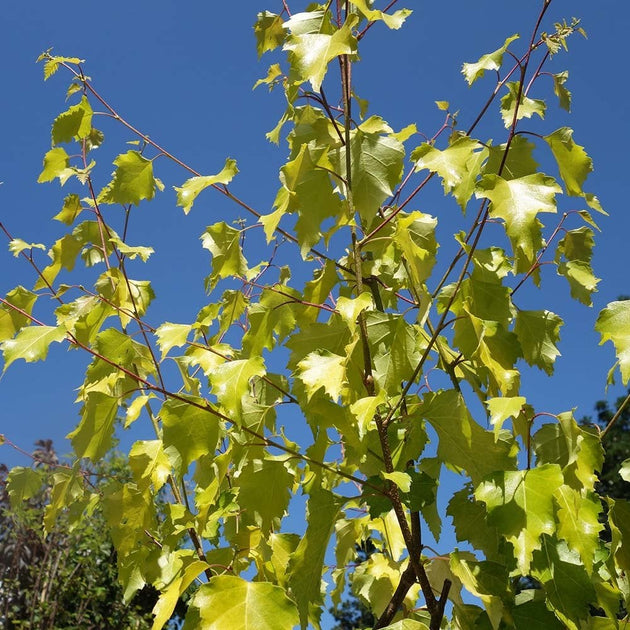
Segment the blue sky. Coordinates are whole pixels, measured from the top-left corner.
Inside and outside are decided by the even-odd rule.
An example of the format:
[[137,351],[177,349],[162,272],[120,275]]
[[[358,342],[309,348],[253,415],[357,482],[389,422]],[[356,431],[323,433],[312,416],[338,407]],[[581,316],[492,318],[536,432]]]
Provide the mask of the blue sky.
[[[268,62],[256,58],[252,26],[257,10],[277,9],[275,1],[241,0],[236,11],[232,3],[125,2],[114,0],[106,4],[89,2],[74,12],[35,3],[9,3],[5,6],[0,50],[5,61],[0,119],[3,149],[0,156],[0,217],[12,234],[31,242],[52,243],[63,227],[50,220],[67,191],[50,184],[36,185],[43,155],[49,147],[50,123],[65,108],[64,93],[69,80],[60,73],[46,84],[34,60],[41,51],[51,47],[58,54],[79,56],[87,60],[86,70],[100,90],[126,118],[202,173],[218,172],[226,156],[236,157],[241,171],[232,188],[262,212],[269,212],[278,184],[277,173],[287,149],[270,144],[264,136],[284,111],[281,95],[250,87],[266,70]],[[551,412],[578,406],[578,415],[590,413],[594,401],[604,396],[605,372],[613,362],[612,346],[600,347],[592,326],[601,307],[630,289],[624,256],[630,224],[625,194],[628,181],[626,151],[630,137],[620,70],[630,5],[621,1],[593,2],[553,0],[550,20],[578,15],[590,38],[573,38],[569,54],[557,55],[553,68],[569,70],[573,104],[571,116],[552,106],[542,129],[573,126],[577,143],[585,145],[597,168],[588,181],[588,189],[596,193],[611,216],[601,220],[594,262],[595,273],[603,279],[591,309],[572,302],[563,283],[544,305],[566,319],[555,379],[533,372],[526,381],[528,399]],[[370,112],[382,115],[395,129],[416,121],[420,129],[431,133],[441,121],[433,100],[447,100],[461,112],[461,127],[472,119],[467,104],[481,102],[491,88],[491,80],[468,89],[459,71],[462,64],[498,47],[508,35],[519,31],[525,36],[536,14],[538,3],[484,1],[450,3],[410,2],[414,13],[400,32],[373,29],[354,72],[357,92],[370,101]],[[209,193],[187,218],[176,208],[170,186],[181,184],[187,177],[164,162],[155,166],[168,188],[154,203],[141,208],[132,241],[153,246],[157,251],[145,275],[157,274],[157,298],[149,320],[187,321],[204,300],[201,280],[207,268],[207,257],[198,245],[198,234],[213,220],[238,218],[238,210]],[[77,419],[71,387],[79,386],[84,358],[55,347],[47,364],[15,364],[0,380],[0,429],[27,450],[38,437],[53,437],[63,451],[63,438]],[[31,270],[21,261],[0,252],[0,293],[32,281]],[[112,158],[131,137],[108,126],[105,145],[97,156],[105,178]],[[0,461],[17,462],[19,458],[5,446]],[[441,218],[438,194],[434,206],[425,209]],[[500,141],[501,128],[496,126],[495,141]]]
[[[16,238],[50,244],[61,235],[62,226],[51,221],[67,191],[54,184],[36,185],[43,154],[48,150],[51,121],[66,108],[64,97],[69,78],[61,72],[45,84],[35,59],[42,50],[82,57],[96,88],[131,122],[201,173],[217,173],[228,155],[237,159],[240,171],[232,190],[262,212],[269,212],[278,186],[277,172],[286,155],[286,146],[275,147],[264,138],[284,110],[281,94],[251,89],[273,59],[257,61],[252,27],[257,11],[281,9],[277,1],[242,0],[238,2],[112,1],[71,6],[21,2],[5,3],[0,48],[3,67],[3,96],[0,102],[0,219]],[[553,0],[547,23],[563,18],[579,17],[590,38],[572,38],[569,52],[553,60],[554,71],[568,69],[574,106],[570,116],[552,104],[546,122],[535,124],[546,133],[565,125],[575,128],[575,140],[586,148],[596,166],[586,188],[598,195],[610,217],[601,219],[593,267],[602,281],[592,309],[571,301],[565,283],[549,279],[550,296],[528,291],[526,299],[560,314],[566,320],[554,379],[532,371],[525,374],[523,392],[539,411],[559,412],[577,406],[577,416],[591,413],[594,402],[605,396],[605,374],[614,361],[612,346],[600,347],[593,326],[599,310],[619,295],[630,292],[626,259],[630,222],[627,205],[627,148],[630,144],[624,69],[626,30],[630,20],[630,4],[624,0]],[[461,128],[468,126],[476,110],[468,105],[483,102],[493,85],[491,78],[468,89],[460,73],[461,65],[499,47],[507,36],[519,31],[525,39],[537,14],[539,3],[490,0],[401,3],[415,11],[401,31],[390,32],[380,25],[369,34],[354,76],[357,93],[370,101],[370,113],[382,115],[396,130],[412,122],[431,136],[442,120],[433,101],[448,100],[453,110],[461,110]],[[197,240],[205,226],[218,220],[234,221],[240,213],[223,199],[207,191],[187,218],[176,205],[172,185],[180,185],[188,177],[162,160],[155,167],[168,189],[153,203],[140,207],[129,239],[135,244],[152,245],[157,252],[141,275],[155,278],[157,299],[148,316],[150,323],[189,321],[205,302],[202,279],[208,272],[208,258]],[[63,438],[78,421],[73,389],[80,385],[86,357],[57,346],[44,364],[15,364],[0,380],[0,431],[27,451],[37,438],[53,438],[60,452],[70,450]],[[20,284],[32,286],[33,272],[0,243],[0,295]],[[111,160],[132,136],[106,124],[106,145],[96,154],[105,179],[111,170]],[[418,207],[437,216],[448,239],[449,213],[458,212],[452,202],[445,205],[436,188]],[[24,463],[24,459],[7,446],[0,447],[0,462]],[[485,130],[498,142],[503,140],[500,124]],[[608,392],[612,399],[622,392],[619,384]]]

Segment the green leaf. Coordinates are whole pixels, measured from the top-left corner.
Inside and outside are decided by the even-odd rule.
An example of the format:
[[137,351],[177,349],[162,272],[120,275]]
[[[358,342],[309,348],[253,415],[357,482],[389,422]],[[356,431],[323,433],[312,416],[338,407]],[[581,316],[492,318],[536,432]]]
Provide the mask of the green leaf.
[[477,374],[482,378],[483,382],[488,382],[488,393],[495,397],[499,392],[506,396],[512,396],[518,394],[520,376],[515,364],[521,354],[521,349],[516,335],[497,322],[489,320],[483,320],[471,314],[468,308],[464,306],[455,325],[455,332],[454,343],[466,357],[474,360]]
[[403,493],[408,493],[411,489],[412,479],[409,474],[399,471],[394,471],[390,473],[385,472],[381,472],[381,477],[390,481],[396,485]]
[[153,173],[153,162],[143,156],[137,151],[132,150],[117,156],[114,161],[114,165],[118,168],[114,171],[112,180],[100,193],[97,200],[101,203],[118,204],[124,205],[129,204],[138,205],[140,201],[153,199],[157,185]]
[[43,53],[38,57],[37,62],[45,60],[44,67],[44,80],[48,80],[58,69],[60,64],[65,63],[74,65],[83,63],[86,61],[77,57],[51,56],[48,51]]
[[22,359],[26,362],[34,362],[46,359],[49,347],[53,342],[60,342],[64,340],[66,336],[66,332],[64,326],[42,326],[32,325],[21,329],[13,339],[4,340],[0,344],[4,359],[4,372],[15,360]]
[[535,261],[535,254],[542,247],[541,224],[537,217],[540,212],[556,212],[555,194],[563,192],[553,178],[537,173],[508,181],[496,175],[485,175],[479,183],[476,197],[487,198],[491,201],[490,213],[491,217],[502,218],[505,222],[507,234],[511,241],[516,261],[516,273],[526,272]]
[[257,43],[257,51],[259,59],[265,52],[273,50],[283,44],[285,40],[287,32],[285,29],[282,17],[269,11],[263,11],[258,13],[256,21],[254,25],[254,31]]
[[[373,553],[367,561],[362,563],[355,569],[352,579],[352,590],[360,600],[371,609],[376,617],[380,616],[391,599],[400,580],[401,570],[400,563],[382,553]],[[418,585],[414,585],[409,590],[402,604],[403,610],[409,610],[417,600],[419,589]]]
[[62,209],[58,214],[53,217],[56,220],[62,222],[67,225],[72,225],[72,224],[83,209],[81,203],[79,196],[73,193],[65,197]]
[[396,11],[392,14],[388,14],[382,11],[370,8],[367,0],[350,0],[351,4],[358,8],[360,12],[364,15],[366,19],[372,22],[377,21],[383,21],[388,28],[396,30],[400,28],[408,16],[411,15],[412,11],[407,9],[401,9]]
[[38,249],[45,250],[46,246],[42,244],[34,243],[27,243],[21,239],[17,238],[13,238],[9,243],[9,250],[16,258],[21,253],[26,250]]
[[323,565],[329,540],[334,530],[334,526],[342,503],[340,499],[327,490],[318,488],[311,493],[307,506],[307,529],[296,550],[292,555],[287,569],[289,577],[289,584],[293,593],[294,600],[297,604],[301,626],[305,628],[309,620],[317,628],[319,628],[320,605],[322,601],[321,584]]
[[52,531],[59,513],[77,503],[84,496],[84,480],[77,464],[70,468],[57,468],[52,475],[52,489],[49,502],[45,509],[43,522],[45,531],[48,533]]
[[499,433],[505,420],[511,417],[515,418],[518,416],[526,402],[525,398],[521,396],[516,396],[512,397],[504,397],[490,398],[485,401],[490,413],[490,423],[494,426],[495,435]]
[[107,318],[116,314],[116,310],[104,301],[95,296],[82,296],[71,302],[62,305],[55,310],[58,325],[62,326],[75,337],[78,342],[87,345],[91,344]]
[[235,576],[214,576],[207,584],[203,584],[191,598],[184,625],[184,630],[223,628],[233,630],[292,630],[300,621],[294,604],[287,596],[283,588],[266,582],[251,582]]
[[619,473],[620,475],[625,481],[630,482],[630,458],[628,458],[621,463],[621,468],[620,466]]
[[173,187],[177,194],[177,205],[182,207],[185,214],[189,213],[198,194],[206,188],[213,185],[220,184],[227,185],[239,171],[238,170],[235,159],[227,158],[222,170],[215,175],[207,176],[199,176],[188,179],[181,187]]
[[552,75],[554,86],[554,92],[559,100],[560,107],[569,112],[571,109],[571,102],[572,96],[570,91],[564,86],[569,76],[568,70]]
[[171,467],[170,462],[163,448],[163,444],[161,440],[151,440],[149,441],[138,441],[133,444],[129,454],[129,465],[132,471],[135,481],[140,489],[147,488],[151,483],[156,493],[167,481],[171,471]]
[[627,500],[617,499],[613,501],[609,499],[609,521],[611,528],[612,539],[611,544],[611,550],[620,569],[626,572],[630,571],[630,504]]
[[158,344],[162,354],[163,359],[173,347],[180,347],[186,345],[188,336],[192,330],[192,326],[187,324],[176,324],[168,322],[163,322],[155,331],[155,335],[157,336]]
[[[0,342],[10,339],[22,328],[28,325],[31,321],[27,315],[31,315],[34,304],[39,296],[21,286],[19,286],[7,293],[5,299],[8,304],[0,303]],[[15,309],[8,305],[12,305],[17,308]]]
[[506,85],[508,92],[501,98],[501,112],[505,127],[508,128],[512,125],[516,112],[516,121],[520,120],[524,118],[530,118],[536,113],[540,118],[544,118],[546,110],[546,104],[544,100],[532,99],[521,93],[518,111],[516,111],[517,101],[521,88],[519,82],[508,82]]
[[205,232],[201,235],[202,246],[212,254],[212,271],[206,280],[207,289],[212,289],[221,279],[233,276],[242,277],[247,273],[247,261],[242,252],[240,243],[241,231],[229,226],[224,222],[220,222],[206,228]]
[[571,412],[558,414],[558,422],[544,425],[533,435],[532,442],[536,455],[538,464],[554,463],[561,466],[566,483],[573,488],[581,491],[585,489],[592,491],[597,481],[596,471],[600,471],[604,460],[604,455],[601,442],[597,436],[577,424]]
[[134,261],[138,257],[145,263],[154,252],[153,247],[139,246],[131,246],[121,240],[117,237],[109,238],[109,242],[116,247],[121,254]]
[[119,557],[124,558],[139,546],[146,545],[147,536],[146,532],[153,532],[156,528],[156,509],[152,498],[147,491],[140,491],[133,483],[128,483],[121,486],[113,484],[108,488],[103,500],[103,509],[114,545]]
[[475,183],[480,173],[482,165],[488,155],[488,149],[482,146],[478,141],[466,136],[454,135],[448,147],[443,150],[438,149],[426,142],[413,151],[410,158],[416,162],[416,170],[426,169],[440,176],[445,193],[452,193],[463,210],[475,190]]
[[421,347],[417,328],[406,321],[402,315],[388,314],[372,311],[366,314],[365,321],[375,369],[374,378],[379,387],[384,389],[389,395],[395,395],[400,389],[401,382],[409,380],[421,356]]
[[62,268],[70,271],[74,268],[77,257],[85,244],[80,239],[75,238],[74,234],[65,234],[62,238],[56,241],[48,253],[53,262],[43,269],[41,276],[35,284],[35,289],[40,289],[52,284],[54,282]]
[[157,630],[163,627],[171,617],[180,597],[197,577],[202,572],[210,566],[205,562],[200,560],[192,550],[184,549],[178,549],[165,559],[169,580],[165,589],[163,589],[153,609],[154,620],[152,630]]
[[592,573],[594,555],[600,546],[599,533],[603,527],[598,518],[602,508],[600,500],[594,495],[584,497],[583,493],[564,484],[556,490],[555,497],[558,507],[557,519],[558,523],[557,536],[566,541],[570,549],[577,551],[588,574]]
[[358,432],[360,438],[364,437],[369,429],[374,425],[374,418],[379,406],[385,403],[386,399],[384,391],[381,390],[376,396],[372,396],[361,398],[353,403],[350,407],[350,411],[356,420]]
[[589,173],[593,171],[592,161],[582,146],[576,144],[573,140],[573,130],[567,127],[563,127],[544,137],[550,148],[558,165],[559,171],[566,188],[567,194],[573,196],[583,196],[584,192],[582,187]]
[[341,295],[337,301],[337,311],[350,331],[354,332],[358,324],[358,317],[360,313],[366,310],[372,310],[373,306],[373,300],[372,295],[365,291],[356,298],[348,298]]
[[95,461],[103,457],[113,444],[113,436],[119,405],[119,399],[98,391],[92,391],[86,397],[81,414],[81,420],[77,428],[67,435],[71,442],[74,450],[79,458],[87,458]]
[[[352,132],[350,144],[351,158],[352,199],[355,207],[368,226],[373,220],[375,215],[383,201],[393,194],[393,189],[400,181],[403,171],[405,151],[401,142],[396,139],[392,135],[384,136],[377,134],[365,133],[359,129]],[[334,170],[346,180],[346,171],[345,146],[331,151],[331,161],[334,165]]]
[[79,103],[70,107],[69,109],[58,116],[53,123],[51,136],[53,146],[63,143],[68,143],[75,139],[80,140],[84,139],[88,137],[92,128],[92,109],[86,96],[84,95]]
[[313,90],[318,93],[325,76],[329,62],[341,55],[352,55],[356,53],[357,47],[357,40],[351,33],[359,18],[355,14],[350,14],[343,26],[332,34],[316,33],[296,34],[293,29],[287,42],[283,45],[283,50],[289,51],[289,59],[292,67],[301,81],[310,81]]
[[43,164],[44,167],[36,182],[41,183],[54,181],[55,178],[59,177],[62,184],[65,182],[64,173],[68,168],[70,164],[68,155],[64,149],[59,147],[50,150],[45,154]]
[[263,356],[255,356],[251,358],[222,363],[209,375],[212,390],[221,405],[234,422],[240,423],[242,411],[242,398],[250,392],[251,382],[254,377],[263,377],[266,373]]
[[240,505],[245,507],[246,513],[243,517],[246,523],[253,523],[262,529],[265,535],[272,531],[278,531],[282,520],[288,509],[294,478],[283,461],[268,459],[250,459],[234,479],[234,487],[238,488],[239,492],[238,496]]
[[155,297],[155,294],[149,281],[134,280],[127,277],[117,268],[112,267],[99,277],[95,285],[100,295],[118,308],[118,315],[123,326],[127,326],[133,317],[127,313],[131,313],[137,317],[142,317]]
[[504,45],[500,48],[491,53],[483,55],[476,63],[463,63],[462,72],[469,86],[473,84],[478,79],[482,77],[486,71],[498,71],[503,63],[503,57],[510,43],[518,38],[518,35],[513,35],[505,40]]
[[508,572],[502,564],[486,561],[477,561],[474,555],[456,550],[450,553],[450,567],[454,575],[458,577],[469,593],[478,598],[483,602],[493,627],[498,628],[503,616],[504,608],[503,600],[510,598]]
[[630,300],[610,302],[600,313],[595,325],[595,330],[601,334],[600,346],[609,340],[613,342],[624,385],[626,385],[630,379]]
[[[438,434],[438,457],[450,468],[457,471],[465,470],[476,486],[485,476],[493,472],[513,469],[516,465],[514,443],[511,437],[507,439],[502,435],[496,441],[493,432],[485,430],[473,420],[460,394],[453,390],[426,393],[421,404],[410,409],[410,415],[417,415],[428,420]],[[483,452],[483,457],[478,456]]]
[[265,84],[269,86],[270,92],[278,82],[278,78],[283,76],[282,70],[279,64],[272,64],[268,69],[267,75],[263,78],[256,81],[253,87],[254,90],[261,85]]
[[485,503],[488,514],[488,524],[495,526],[500,534],[512,543],[518,567],[523,575],[529,575],[533,551],[541,548],[541,534],[554,534],[556,527],[554,512],[553,494],[563,485],[563,478],[559,465],[548,464],[531,470],[496,472],[480,484],[475,491],[476,499]]
[[323,148],[312,148],[304,143],[294,159],[282,166],[280,178],[284,186],[279,193],[274,204],[282,212],[292,212],[297,211],[299,218],[295,228],[303,258],[321,238],[320,225],[326,218],[338,216],[341,212],[341,200],[334,190],[329,173],[332,167]]
[[404,619],[389,625],[383,628],[383,630],[429,630],[429,627],[425,623],[411,619]]
[[284,27],[288,31],[295,36],[307,34],[322,33],[332,34],[335,28],[332,23],[327,10],[323,7],[317,7],[313,6],[308,10],[303,12],[295,13],[285,22]]
[[514,620],[515,630],[566,630],[565,626],[555,616],[545,605],[544,601],[539,601],[529,600],[522,604],[514,607],[511,612]]
[[545,590],[547,598],[547,605],[565,625],[569,630],[577,630],[584,626],[577,621],[589,619],[589,606],[597,601],[593,583],[577,558],[566,553],[562,546],[546,536],[542,536],[540,551],[535,551],[532,575],[541,582]]
[[42,487],[43,480],[41,474],[36,470],[32,468],[15,466],[8,474],[6,480],[6,488],[10,501],[10,505],[14,510],[18,510],[24,507],[24,502],[36,496]]
[[[339,280],[335,264],[331,261],[327,261],[323,267],[313,272],[313,279],[304,285],[303,294],[303,300],[312,304],[324,304],[329,301],[329,297],[333,289],[337,284]],[[307,318],[309,322],[316,321],[322,310],[315,307],[308,307],[302,316]]]
[[565,276],[570,286],[572,297],[587,305],[591,305],[591,294],[597,290],[599,279],[594,276],[591,265],[592,252],[594,244],[594,232],[589,228],[584,227],[565,231],[563,238],[558,243],[555,258],[558,274]]
[[484,504],[471,495],[472,491],[469,486],[454,493],[449,502],[446,512],[452,519],[457,541],[466,542],[476,549],[482,550],[487,558],[492,560],[498,557],[499,544],[501,539],[496,528],[487,522],[487,513]]
[[529,365],[534,365],[543,370],[549,375],[553,374],[555,361],[560,354],[557,345],[560,339],[559,331],[564,322],[559,316],[549,311],[533,311],[519,310],[516,317],[515,332],[519,339],[523,352],[523,356]]
[[[515,179],[536,173],[538,169],[538,164],[533,157],[533,151],[537,146],[522,135],[515,135],[510,143],[507,157],[504,162],[505,151],[508,147],[504,144],[489,147],[489,157],[483,168],[484,174],[493,174],[500,175],[507,180]],[[499,171],[502,165],[503,165],[500,174]]]
[[305,384],[308,395],[308,401],[321,387],[336,402],[339,398],[344,387],[346,358],[327,351],[317,351],[310,353],[298,363],[296,375]]
[[186,396],[186,400],[175,400],[171,399],[164,403],[160,415],[163,427],[163,439],[164,451],[169,457],[178,473],[179,477],[183,476],[192,462],[209,453],[214,453],[222,428],[221,423],[217,417],[209,412],[197,406],[192,406],[191,401],[205,408],[206,403],[203,399]]

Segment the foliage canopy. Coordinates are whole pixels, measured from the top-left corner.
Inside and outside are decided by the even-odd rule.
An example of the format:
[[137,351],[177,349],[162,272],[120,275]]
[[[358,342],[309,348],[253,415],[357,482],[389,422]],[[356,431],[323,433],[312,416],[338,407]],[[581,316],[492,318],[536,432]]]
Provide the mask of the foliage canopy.
[[[259,14],[254,28],[258,53],[277,56],[259,84],[284,93],[287,107],[268,139],[289,144],[272,212],[264,213],[233,194],[229,186],[239,169],[231,157],[213,174],[199,173],[121,117],[84,71],[82,59],[41,54],[45,78],[66,73],[72,105],[56,117],[39,181],[64,184],[69,191],[56,218],[67,232],[49,247],[10,236],[9,250],[34,267],[34,287],[16,287],[0,300],[0,343],[6,371],[15,361],[40,362],[54,342],[83,350],[90,359],[78,396],[82,420],[69,435],[77,463],[57,471],[44,524],[49,531],[60,516],[81,523],[95,503],[101,504],[118,557],[118,573],[127,601],[147,583],[159,590],[152,627],[163,628],[182,593],[193,586],[184,628],[318,628],[327,592],[337,604],[347,584],[377,618],[376,627],[436,630],[448,622],[454,628],[616,628],[628,602],[630,502],[606,498],[610,542],[599,537],[601,504],[595,483],[604,458],[599,432],[579,425],[570,411],[553,417],[532,407],[520,385],[525,363],[552,376],[563,319],[543,303],[550,268],[566,279],[571,296],[588,306],[598,281],[591,267],[598,198],[584,187],[593,164],[568,127],[547,126],[551,97],[565,110],[571,105],[566,72],[547,73],[547,64],[581,29],[577,20],[545,26],[550,0],[544,0],[522,40],[515,36],[461,70],[468,85],[489,91],[485,105],[465,130],[448,103],[437,101],[444,123],[434,132],[421,132],[415,123],[396,130],[370,108],[352,77],[363,39],[403,27],[410,10],[378,10],[365,0],[337,1]],[[200,239],[211,260],[204,282],[208,304],[186,321],[149,323],[154,288],[140,274],[153,249],[133,238],[142,219],[137,208],[166,193],[157,157],[173,160],[185,173],[175,188],[175,202],[187,215],[214,193],[225,196],[252,219],[232,218],[207,226]],[[121,421],[140,435],[127,456],[133,479],[118,479],[97,490],[85,483],[81,467],[106,457]],[[630,379],[630,301],[609,303],[596,320],[602,342],[613,341],[623,384]],[[447,514],[466,549],[439,556],[426,542],[429,533],[438,541],[443,519],[435,500],[444,468],[462,475],[464,484],[449,500]],[[111,177],[102,187],[94,152],[105,140],[96,122],[124,126],[135,146],[116,156]],[[446,201],[438,219],[453,227],[455,243],[437,238],[438,217],[417,209],[430,180],[441,181]],[[15,505],[36,495],[41,482],[23,467],[9,473],[8,492]],[[286,518],[295,495],[306,496],[306,531],[292,533]],[[484,136],[484,123],[496,112],[504,133],[497,143]],[[526,283],[540,288],[533,309],[520,301]],[[356,551],[369,538],[376,550],[357,564]],[[172,500],[161,510],[155,500],[164,487]],[[541,171],[533,152],[546,154],[549,173]]]

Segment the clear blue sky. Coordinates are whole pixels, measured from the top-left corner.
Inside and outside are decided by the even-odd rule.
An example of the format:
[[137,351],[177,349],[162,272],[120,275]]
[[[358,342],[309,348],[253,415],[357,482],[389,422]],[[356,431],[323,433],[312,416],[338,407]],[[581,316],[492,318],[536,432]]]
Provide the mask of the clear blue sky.
[[[217,173],[228,155],[237,159],[241,173],[234,182],[233,190],[262,212],[269,211],[278,186],[277,171],[286,154],[286,146],[274,147],[263,137],[283,113],[282,95],[251,87],[266,71],[268,60],[257,61],[252,26],[257,10],[280,10],[280,1],[199,2],[109,0],[72,5],[20,2],[4,3],[0,56],[4,60],[0,109],[0,217],[16,238],[50,244],[60,235],[62,226],[51,221],[67,191],[54,184],[36,185],[43,154],[48,150],[51,121],[66,107],[64,97],[68,79],[62,72],[45,84],[35,60],[40,52],[53,46],[55,54],[82,56],[97,89],[130,121],[202,173]],[[574,106],[570,116],[553,105],[542,128],[549,132],[565,124],[575,129],[575,140],[586,147],[596,166],[586,188],[598,195],[610,217],[601,219],[594,263],[595,272],[602,280],[591,309],[571,301],[564,282],[553,283],[550,301],[540,301],[538,307],[553,310],[565,319],[556,376],[551,380],[533,371],[524,378],[524,395],[541,411],[557,412],[578,406],[577,416],[591,413],[594,402],[605,396],[605,374],[614,361],[612,346],[599,347],[593,325],[600,309],[622,293],[630,293],[627,256],[630,230],[627,195],[630,130],[624,72],[630,3],[625,0],[553,0],[549,21],[579,16],[590,39],[572,38],[569,54],[559,54],[552,68],[569,70]],[[540,3],[493,0],[434,2],[412,0],[400,4],[415,10],[402,31],[373,30],[354,73],[357,92],[370,101],[370,113],[382,115],[395,129],[414,122],[431,136],[441,120],[433,101],[446,100],[462,111],[461,126],[465,128],[473,116],[466,103],[483,101],[491,88],[491,80],[469,89],[459,73],[461,65],[497,48],[515,31],[527,37]],[[208,191],[187,218],[176,206],[172,185],[180,185],[188,176],[160,160],[155,166],[168,187],[156,202],[141,207],[130,240],[135,244],[152,245],[157,252],[141,276],[154,278],[158,297],[147,319],[152,323],[189,321],[204,302],[202,279],[207,272],[208,256],[197,240],[204,227],[217,220],[238,218],[238,210]],[[61,452],[68,450],[64,437],[78,421],[73,389],[81,384],[85,357],[57,346],[45,364],[16,363],[0,380],[0,431],[29,451],[37,438],[53,438]],[[0,295],[19,284],[32,285],[32,271],[0,242]],[[110,131],[96,157],[107,177],[113,155],[124,150],[130,136]],[[447,229],[449,212],[457,212],[452,203],[443,211],[441,197],[434,195],[421,209],[437,215]],[[0,448],[0,461],[15,464],[25,461],[6,446]],[[611,399],[622,392],[620,384],[609,392]],[[503,141],[498,125],[494,141]]]

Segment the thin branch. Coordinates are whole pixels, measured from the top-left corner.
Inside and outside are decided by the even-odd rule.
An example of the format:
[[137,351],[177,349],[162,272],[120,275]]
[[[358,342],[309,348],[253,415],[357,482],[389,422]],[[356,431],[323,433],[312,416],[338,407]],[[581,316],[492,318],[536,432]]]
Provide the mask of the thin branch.
[[621,415],[623,411],[627,405],[630,401],[630,392],[621,404],[616,412],[605,428],[601,433],[600,436],[602,440],[607,434],[614,425]]

